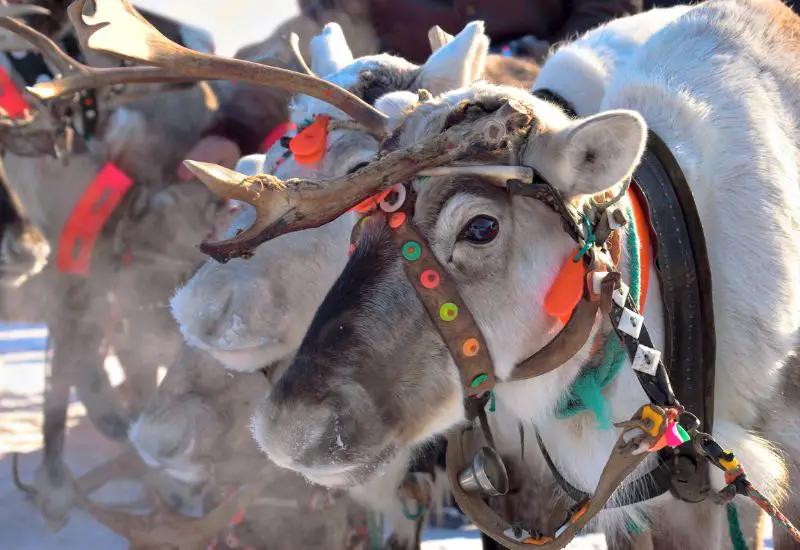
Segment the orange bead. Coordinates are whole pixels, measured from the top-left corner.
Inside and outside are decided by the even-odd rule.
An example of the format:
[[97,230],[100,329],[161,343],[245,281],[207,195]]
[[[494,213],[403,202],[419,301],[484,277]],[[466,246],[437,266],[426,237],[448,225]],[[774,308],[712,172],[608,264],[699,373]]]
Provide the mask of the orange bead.
[[469,338],[465,340],[462,346],[462,350],[463,354],[467,357],[474,357],[479,353],[480,349],[480,345],[479,341],[475,338]]
[[396,229],[403,225],[406,219],[405,213],[401,212],[395,212],[390,216],[389,221],[389,225],[392,229]]

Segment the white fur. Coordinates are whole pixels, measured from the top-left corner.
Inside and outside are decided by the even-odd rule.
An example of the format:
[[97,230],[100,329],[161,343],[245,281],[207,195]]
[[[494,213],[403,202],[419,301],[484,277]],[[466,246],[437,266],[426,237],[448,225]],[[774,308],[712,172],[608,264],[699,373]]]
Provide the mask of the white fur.
[[484,33],[484,23],[480,21],[473,21],[449,42],[434,52],[422,68],[422,78],[428,82],[428,91],[435,95],[451,90],[466,86],[481,78],[484,72],[489,41],[488,37]]
[[338,71],[353,62],[354,58],[341,27],[337,22],[326,23],[320,34],[311,39],[310,43],[311,61],[311,69],[317,75],[324,77]]
[[579,115],[586,116],[599,112],[607,83],[616,70],[622,68],[642,44],[656,32],[688,11],[691,7],[685,4],[672,7],[652,9],[642,13],[615,19],[588,32],[572,42],[568,42],[554,51],[544,63],[532,89],[549,89],[568,100]]

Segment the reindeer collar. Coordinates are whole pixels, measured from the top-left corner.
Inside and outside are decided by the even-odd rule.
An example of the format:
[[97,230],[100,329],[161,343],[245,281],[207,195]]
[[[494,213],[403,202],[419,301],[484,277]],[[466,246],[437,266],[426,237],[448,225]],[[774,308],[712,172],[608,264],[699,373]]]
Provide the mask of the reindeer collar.
[[94,248],[97,239],[106,223],[135,181],[109,161],[100,170],[90,183],[74,207],[63,229],[58,248],[56,265],[60,272],[83,276],[89,276]]

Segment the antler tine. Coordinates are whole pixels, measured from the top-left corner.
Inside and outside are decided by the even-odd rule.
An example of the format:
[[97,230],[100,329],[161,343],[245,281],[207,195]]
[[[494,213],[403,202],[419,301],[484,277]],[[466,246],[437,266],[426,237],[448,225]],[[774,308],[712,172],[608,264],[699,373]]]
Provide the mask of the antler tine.
[[485,125],[465,122],[401,150],[390,152],[356,172],[339,178],[322,181],[292,179],[285,182],[267,174],[247,176],[209,164],[189,161],[185,164],[195,175],[215,192],[224,197],[242,200],[256,208],[257,217],[252,227],[230,239],[218,242],[202,242],[200,249],[221,263],[236,257],[249,256],[259,244],[287,233],[321,226],[332,221],[368,197],[398,182],[405,181],[425,169],[448,164],[468,158],[478,148],[482,151],[494,151],[507,147],[507,137],[530,123],[530,114],[526,112],[509,113],[501,107],[495,115],[497,122],[491,127],[501,127],[509,131],[492,135]]
[[[131,547],[150,548],[168,547],[180,550],[196,550],[204,547],[217,534],[223,529],[232,516],[241,509],[250,505],[267,487],[260,474],[257,481],[243,485],[229,498],[221,503],[213,510],[201,518],[187,516],[168,507],[155,491],[148,491],[153,499],[154,511],[146,515],[138,515],[110,509],[94,502],[80,493],[77,498],[86,511],[97,521],[131,542]],[[273,466],[264,467],[264,475]]]
[[29,5],[21,5],[17,4],[11,5],[3,3],[0,3],[0,17],[22,17],[30,15],[50,15],[51,11],[41,6]]
[[0,18],[0,27],[10,31],[21,37],[35,47],[46,57],[50,60],[57,70],[64,75],[68,75],[74,72],[85,73],[85,66],[76,62],[60,49],[50,38],[27,25],[8,16]]
[[128,0],[94,0],[94,13],[90,16],[83,15],[87,0],[76,0],[67,10],[81,43],[85,48],[117,56],[141,63],[170,69],[176,73],[203,79],[235,80],[259,85],[270,86],[296,93],[306,94],[331,104],[373,131],[383,132],[387,117],[359,98],[332,83],[304,74],[238,59],[224,58],[187,49],[171,41],[149,24],[143,21],[143,17],[133,8]]
[[299,43],[299,37],[296,33],[292,32],[289,37],[289,45],[291,49],[297,65],[308,75],[314,77],[316,76],[309,66],[307,64],[300,50]]
[[27,88],[28,91],[41,100],[53,99],[85,89],[130,82],[146,83],[151,82],[193,81],[198,79],[192,77],[178,76],[172,71],[156,67],[129,67],[106,69],[89,67],[74,60],[61,50],[54,41],[45,35],[23,23],[3,16],[0,20],[0,28],[4,28],[20,37],[36,48],[50,60],[63,77]]

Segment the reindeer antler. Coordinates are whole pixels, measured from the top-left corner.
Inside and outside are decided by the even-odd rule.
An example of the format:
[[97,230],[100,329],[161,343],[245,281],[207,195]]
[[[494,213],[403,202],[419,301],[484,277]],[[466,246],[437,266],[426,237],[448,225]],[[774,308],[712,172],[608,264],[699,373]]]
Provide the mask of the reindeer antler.
[[[295,179],[284,181],[267,174],[249,176],[212,164],[190,161],[185,161],[185,165],[214,192],[223,197],[240,200],[254,206],[257,214],[256,220],[250,228],[228,240],[213,243],[203,242],[199,248],[221,263],[235,257],[249,256],[259,244],[287,233],[321,226],[335,219],[363,200],[398,182],[404,181],[426,169],[456,162],[470,157],[475,151],[492,152],[507,147],[507,136],[528,126],[532,115],[524,108],[510,100],[494,113],[494,120],[478,125],[467,122],[451,127],[446,131],[397,151],[390,152],[356,172],[339,178],[317,181]],[[500,136],[499,127],[505,131]]]
[[[168,39],[143,18],[127,0],[93,0],[94,11],[93,15],[85,15],[87,0],[76,0],[68,9],[68,15],[84,48],[168,70],[173,77],[193,77],[200,80],[234,80],[278,88],[315,97],[336,107],[374,132],[383,133],[387,117],[359,98],[334,84],[305,74],[238,59],[224,58],[187,49]],[[50,87],[46,84],[34,86],[31,92],[50,97],[63,94],[58,87]],[[85,86],[85,79],[78,84],[68,78],[60,84],[65,90]],[[157,79],[156,73],[142,73],[138,76]]]
[[268,471],[274,466],[264,467],[263,476],[259,474],[258,481],[242,486],[230,497],[204,516],[199,518],[187,516],[170,508],[155,490],[149,490],[149,496],[155,510],[151,513],[146,515],[137,515],[107,508],[96,503],[79,493],[77,499],[84,508],[93,518],[130,542],[130,550],[203,550],[214,536],[218,534],[239,510],[248,506],[267,488]]
[[156,67],[94,68],[78,62],[62,51],[55,42],[40,32],[21,22],[7,17],[1,17],[0,27],[10,31],[21,37],[42,53],[53,65],[63,78],[41,83],[33,87],[28,87],[28,91],[41,100],[53,99],[85,89],[131,82],[147,83],[174,82],[181,82],[198,80],[197,78],[178,75],[171,71]]
[[4,2],[0,2],[0,17],[22,17],[30,15],[50,15],[51,11],[41,6],[13,4],[10,5]]

